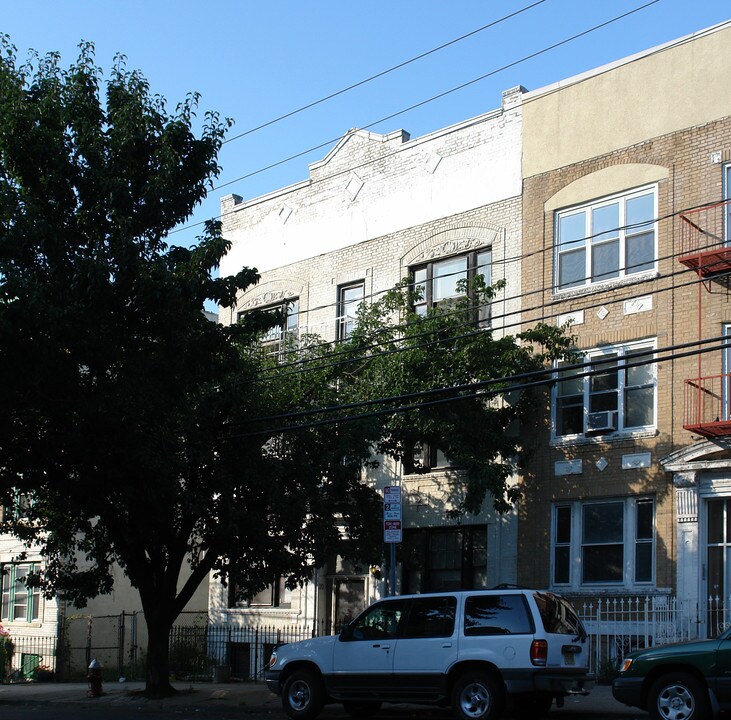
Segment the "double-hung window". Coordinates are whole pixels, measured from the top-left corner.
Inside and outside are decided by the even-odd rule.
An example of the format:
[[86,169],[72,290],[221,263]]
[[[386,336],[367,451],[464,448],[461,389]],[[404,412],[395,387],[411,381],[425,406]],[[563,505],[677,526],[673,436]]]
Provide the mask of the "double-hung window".
[[655,532],[655,502],[651,497],[611,500],[581,501],[556,504],[553,509],[552,582],[554,586],[570,586],[574,588],[603,585],[622,585],[628,587],[651,584],[654,580]]
[[[492,282],[491,271],[492,254],[489,248],[422,264],[411,268],[411,274],[415,293],[414,310],[416,314],[425,316],[430,308],[441,306],[447,308],[462,296],[459,289],[460,281],[472,282],[476,276],[481,275],[486,286],[490,286]],[[490,316],[489,304],[479,301],[473,296],[475,320],[481,324],[488,324]]]
[[[262,307],[261,311],[282,311],[285,315],[284,321],[270,328],[262,337],[260,343],[265,353],[272,356],[279,356],[288,347],[295,345],[298,339],[299,321],[299,298],[293,298],[283,303]],[[239,318],[246,313],[239,313]]]
[[656,191],[654,186],[611,197],[592,203],[560,211],[555,215],[555,289],[560,290],[581,287],[655,270],[657,257],[656,206]]
[[40,593],[38,587],[28,587],[26,580],[28,575],[39,570],[35,563],[14,563],[1,566],[0,581],[1,589],[0,620],[6,622],[31,622],[39,620],[40,600]]
[[338,340],[344,340],[348,338],[354,330],[356,323],[356,313],[365,296],[365,284],[362,280],[358,282],[345,285],[341,285],[338,289],[338,315],[337,336]]
[[585,435],[604,435],[616,432],[651,429],[655,424],[656,388],[655,366],[653,360],[654,342],[643,341],[626,345],[607,347],[589,353],[583,358],[587,365],[582,368],[573,367],[568,363],[559,363],[556,383],[554,387],[554,425],[556,438]]

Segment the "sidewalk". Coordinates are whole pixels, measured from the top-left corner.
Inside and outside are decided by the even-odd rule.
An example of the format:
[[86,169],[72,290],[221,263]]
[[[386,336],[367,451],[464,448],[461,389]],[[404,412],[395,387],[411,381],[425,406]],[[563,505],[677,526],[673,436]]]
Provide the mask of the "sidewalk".
[[[178,696],[156,700],[148,699],[141,695],[145,684],[141,682],[104,683],[102,697],[92,698],[87,697],[88,686],[84,683],[24,683],[0,685],[0,708],[4,705],[48,704],[57,703],[65,704],[82,703],[87,705],[130,704],[160,709],[170,709],[186,707],[220,707],[277,710],[281,707],[280,699],[271,693],[262,682],[248,682],[217,684],[207,683],[173,683],[179,691]],[[553,708],[549,717],[568,718],[579,716],[602,718],[646,718],[647,714],[637,709],[627,707],[615,701],[608,686],[596,686],[586,698],[580,696],[567,698],[562,709]]]

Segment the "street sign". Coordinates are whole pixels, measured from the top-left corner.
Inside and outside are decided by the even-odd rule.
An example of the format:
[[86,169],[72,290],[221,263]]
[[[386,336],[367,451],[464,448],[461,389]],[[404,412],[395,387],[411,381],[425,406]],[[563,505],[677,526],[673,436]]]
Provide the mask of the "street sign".
[[402,520],[402,513],[401,490],[401,486],[388,486],[384,488],[384,542],[389,543],[401,543],[403,535]]

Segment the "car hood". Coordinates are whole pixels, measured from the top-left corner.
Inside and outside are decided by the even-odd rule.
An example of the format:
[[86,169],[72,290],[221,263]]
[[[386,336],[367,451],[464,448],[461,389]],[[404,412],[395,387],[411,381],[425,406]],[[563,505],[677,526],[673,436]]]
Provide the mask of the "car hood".
[[338,636],[324,636],[286,644],[277,648],[278,661],[279,667],[294,659],[309,659],[315,662],[321,667],[328,664],[332,661],[333,647],[338,640]]
[[716,650],[719,641],[716,639],[707,639],[705,640],[697,640],[656,646],[642,650],[638,650],[628,654],[626,658],[647,660],[672,656],[683,655],[694,655],[713,652]]

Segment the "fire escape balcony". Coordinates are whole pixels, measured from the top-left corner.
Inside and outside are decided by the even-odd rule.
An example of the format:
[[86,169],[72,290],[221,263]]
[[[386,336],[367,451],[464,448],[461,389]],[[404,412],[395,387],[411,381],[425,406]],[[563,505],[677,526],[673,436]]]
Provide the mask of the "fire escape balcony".
[[700,278],[710,278],[720,275],[725,278],[725,273],[731,272],[731,244],[729,244],[729,226],[731,222],[731,199],[691,210],[680,214],[681,254],[678,261],[698,273]]
[[719,375],[696,378],[685,381],[684,421],[683,425],[684,429],[708,438],[717,438],[731,436],[731,420],[729,410],[729,391],[731,387],[731,374],[727,373]]

